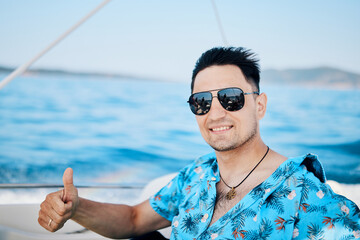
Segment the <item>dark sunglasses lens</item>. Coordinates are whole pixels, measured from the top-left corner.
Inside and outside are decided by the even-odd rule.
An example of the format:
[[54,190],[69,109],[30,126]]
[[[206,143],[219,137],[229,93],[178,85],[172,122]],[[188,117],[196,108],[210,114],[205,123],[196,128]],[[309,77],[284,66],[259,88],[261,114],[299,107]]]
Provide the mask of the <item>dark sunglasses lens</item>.
[[244,103],[244,95],[242,90],[238,88],[228,88],[226,89],[220,90],[218,93],[218,98],[221,104],[224,108],[225,109],[229,111],[235,111],[239,110],[243,107]]
[[212,98],[212,94],[209,92],[204,92],[202,93],[196,93],[191,95],[189,99],[189,105],[192,112],[197,115],[203,115],[209,112],[211,106]]

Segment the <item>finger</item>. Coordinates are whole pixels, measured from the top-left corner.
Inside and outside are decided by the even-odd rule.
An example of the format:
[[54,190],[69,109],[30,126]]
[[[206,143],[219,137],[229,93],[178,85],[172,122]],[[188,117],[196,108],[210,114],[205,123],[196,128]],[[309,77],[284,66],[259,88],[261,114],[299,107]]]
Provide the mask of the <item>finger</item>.
[[64,172],[63,177],[64,190],[64,194],[62,199],[65,203],[68,199],[67,198],[69,197],[74,190],[73,179],[73,170],[71,168],[67,168]]
[[66,211],[71,211],[73,206],[73,205],[72,201],[68,201],[70,202],[65,203],[64,207]]
[[38,222],[42,227],[51,232],[55,232],[62,228],[65,225],[63,224],[57,224],[52,221],[51,222],[49,221],[50,222],[44,221],[45,220],[39,218],[38,221]]
[[38,223],[44,228],[49,231],[54,232],[61,228],[63,225],[64,224],[59,224],[54,221],[42,211],[40,210],[39,214]]
[[40,206],[41,207],[39,215],[41,213],[45,216],[47,216],[55,222],[55,223],[60,224],[61,224],[67,221],[69,218],[71,214],[70,210],[65,209],[65,206],[63,206],[63,207],[60,211],[53,208],[48,202],[44,201]]
[[[45,204],[49,205],[49,207],[50,207],[56,211],[58,215],[63,216],[65,213],[65,205],[61,198],[62,193],[61,189],[60,191],[52,193],[47,195],[45,200],[44,203]],[[48,209],[49,211],[52,209]]]
[[65,192],[64,187],[61,191],[61,199],[64,203]]
[[73,208],[72,210],[73,205],[72,201],[69,201],[69,202],[65,204],[61,199],[62,190],[59,191],[48,195],[47,196],[45,200],[40,206],[43,211],[55,221],[60,224],[65,222],[71,217],[73,213]]
[[42,216],[42,215],[39,211],[39,216],[38,221],[39,225],[46,229],[46,230],[51,231],[50,228]]

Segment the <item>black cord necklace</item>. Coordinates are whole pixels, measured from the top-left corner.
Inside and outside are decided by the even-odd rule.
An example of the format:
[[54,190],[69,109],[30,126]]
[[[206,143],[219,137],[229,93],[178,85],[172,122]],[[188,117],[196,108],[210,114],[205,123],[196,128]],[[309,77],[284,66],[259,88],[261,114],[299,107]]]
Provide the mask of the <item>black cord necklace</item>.
[[265,154],[262,158],[257,164],[248,174],[239,184],[233,187],[229,186],[223,179],[221,176],[220,172],[219,171],[219,176],[226,186],[230,188],[229,192],[226,194],[226,198],[227,200],[231,200],[235,198],[236,194],[236,193],[235,189],[243,183],[257,167],[263,160],[267,155],[269,151],[269,147],[267,145],[267,150]]

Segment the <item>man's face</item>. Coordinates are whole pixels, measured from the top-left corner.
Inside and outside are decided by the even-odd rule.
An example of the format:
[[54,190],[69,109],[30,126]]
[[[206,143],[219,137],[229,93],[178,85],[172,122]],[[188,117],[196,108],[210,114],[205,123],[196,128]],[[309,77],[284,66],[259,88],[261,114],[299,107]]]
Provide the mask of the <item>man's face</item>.
[[[258,135],[259,129],[258,127],[259,117],[257,113],[257,102],[254,96],[258,95],[245,95],[245,103],[243,108],[238,111],[227,111],[222,107],[217,98],[213,98],[210,111],[206,114],[200,116],[196,115],[196,119],[201,133],[205,141],[213,148],[217,151],[226,151],[234,149],[252,140]],[[232,87],[237,87],[242,89],[245,93],[255,91],[246,80],[240,68],[234,65],[225,65],[223,66],[213,66],[206,68],[198,73],[195,79],[193,93],[225,88]],[[213,91],[212,95],[217,97],[217,91]]]

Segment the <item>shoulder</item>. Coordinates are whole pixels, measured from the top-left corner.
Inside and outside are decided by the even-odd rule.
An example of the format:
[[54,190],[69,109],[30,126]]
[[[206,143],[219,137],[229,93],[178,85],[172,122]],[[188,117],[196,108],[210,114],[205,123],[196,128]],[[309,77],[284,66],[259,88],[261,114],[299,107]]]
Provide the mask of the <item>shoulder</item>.
[[197,166],[209,166],[213,165],[213,164],[216,160],[216,154],[213,152],[211,152],[196,159],[194,163]]
[[205,172],[211,169],[216,170],[217,166],[216,161],[216,157],[215,153],[209,153],[198,158],[193,162],[182,169],[179,173],[179,177],[183,177],[190,176],[201,173],[201,172]]
[[358,207],[355,203],[343,196],[335,193],[326,182],[325,173],[320,162],[315,155],[308,155],[302,159],[296,159],[300,162],[298,170],[295,172],[297,182],[296,187],[300,195],[299,208],[300,228],[308,233],[314,231],[321,232],[327,236],[336,232],[340,236],[346,236],[360,231],[360,212]]
[[331,203],[337,203],[346,200],[352,202],[348,200],[343,196],[336,194],[327,183],[325,172],[320,161],[319,160],[316,155],[310,154],[301,157],[293,158],[293,161],[298,164],[297,170],[292,173],[296,176],[297,182],[296,188],[300,188],[302,195],[301,202],[311,201],[324,204]]
[[360,213],[359,209],[355,203],[345,197],[334,192],[330,185],[327,182],[324,170],[321,163],[318,159],[316,155],[308,154],[307,155],[291,159],[289,159],[293,166],[297,166],[292,175],[295,179],[295,187],[300,194],[299,210],[305,213],[320,212],[324,214],[333,215],[346,213],[350,213],[354,216],[358,218],[360,217]]
[[216,171],[217,168],[216,157],[215,153],[211,153],[204,155],[196,159],[191,163],[181,169],[171,180],[167,185],[168,187],[170,186],[174,186],[175,183],[177,187],[179,189],[181,189],[187,185],[192,184],[200,179],[202,179],[208,177],[210,170]]

